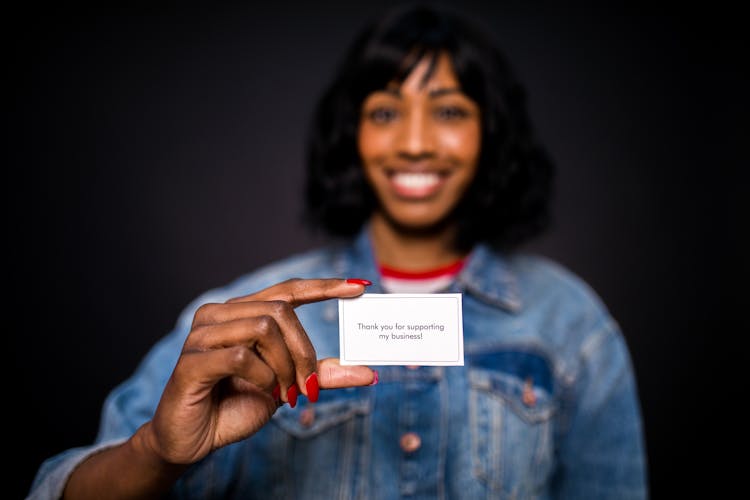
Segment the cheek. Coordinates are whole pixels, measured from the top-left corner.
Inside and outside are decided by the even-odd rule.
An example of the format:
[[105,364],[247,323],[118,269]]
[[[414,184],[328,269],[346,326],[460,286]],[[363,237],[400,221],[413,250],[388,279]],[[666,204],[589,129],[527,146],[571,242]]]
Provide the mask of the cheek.
[[479,127],[474,125],[463,127],[458,127],[440,130],[441,137],[440,141],[445,151],[456,159],[466,163],[472,163],[476,161],[479,155],[480,141]]
[[391,134],[380,130],[367,123],[363,123],[360,127],[358,135],[358,145],[359,153],[363,161],[367,162],[372,161],[376,161],[387,154],[390,149],[392,141]]

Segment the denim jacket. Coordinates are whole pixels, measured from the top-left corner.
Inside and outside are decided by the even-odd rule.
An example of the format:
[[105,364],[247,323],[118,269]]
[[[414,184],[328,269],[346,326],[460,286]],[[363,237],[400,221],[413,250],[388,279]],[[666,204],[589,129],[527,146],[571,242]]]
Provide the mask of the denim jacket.
[[[391,499],[571,498],[575,499],[647,498],[646,458],[638,396],[627,345],[616,324],[594,292],[581,280],[557,264],[539,256],[520,255],[501,256],[482,244],[475,248],[449,291],[463,293],[465,367],[378,367],[379,383],[374,386],[322,391],[315,405],[300,397],[296,409],[284,404],[265,427],[249,438],[220,449],[188,469],[172,489],[172,498]],[[152,348],[133,375],[107,396],[95,445],[68,450],[43,462],[31,488],[30,498],[58,498],[72,469],[93,452],[122,442],[153,415],[163,388],[175,364],[198,305],[244,295],[292,277],[357,277],[374,281],[368,292],[382,292],[369,238],[365,231],[350,245],[334,246],[285,259],[200,296],[183,311],[173,331]],[[337,300],[299,306],[297,313],[320,357],[339,357]]]

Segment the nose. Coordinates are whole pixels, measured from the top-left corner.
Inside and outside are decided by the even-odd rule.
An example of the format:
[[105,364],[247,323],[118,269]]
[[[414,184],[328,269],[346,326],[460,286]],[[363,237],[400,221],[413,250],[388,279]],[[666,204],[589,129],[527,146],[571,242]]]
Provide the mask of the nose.
[[400,131],[398,149],[399,155],[405,158],[413,160],[434,155],[435,151],[434,136],[433,131],[428,119],[425,114],[419,111],[412,111],[402,123],[402,130]]

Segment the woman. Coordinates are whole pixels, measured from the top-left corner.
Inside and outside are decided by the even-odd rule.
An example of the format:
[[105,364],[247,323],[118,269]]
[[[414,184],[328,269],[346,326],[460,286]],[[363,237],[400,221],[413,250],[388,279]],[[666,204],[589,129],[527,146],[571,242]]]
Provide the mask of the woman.
[[[287,259],[203,295],[183,312],[174,331],[155,346],[132,377],[108,396],[95,445],[64,452],[44,463],[32,487],[31,498],[152,497],[167,493],[176,497],[389,498],[404,496],[464,498],[641,498],[646,496],[645,457],[637,392],[627,349],[618,327],[594,293],[575,276],[554,263],[514,251],[518,244],[539,233],[546,224],[552,167],[532,137],[522,91],[500,54],[473,28],[449,14],[418,8],[396,11],[365,31],[355,42],[317,111],[310,147],[308,201],[312,222],[351,241]],[[339,366],[336,302],[328,299],[358,296],[367,291],[461,292],[463,297],[465,367],[390,366],[378,368]]]

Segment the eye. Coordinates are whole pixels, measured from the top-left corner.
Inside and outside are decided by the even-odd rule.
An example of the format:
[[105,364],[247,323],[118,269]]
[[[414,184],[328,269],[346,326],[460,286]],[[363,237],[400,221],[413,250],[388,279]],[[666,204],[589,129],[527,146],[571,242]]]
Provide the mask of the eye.
[[450,106],[441,106],[435,109],[435,116],[439,119],[445,121],[452,121],[461,119],[466,117],[470,114],[467,110],[459,106],[452,105]]
[[367,118],[374,123],[379,124],[386,124],[391,122],[395,120],[398,116],[398,112],[394,107],[379,106],[367,112]]

